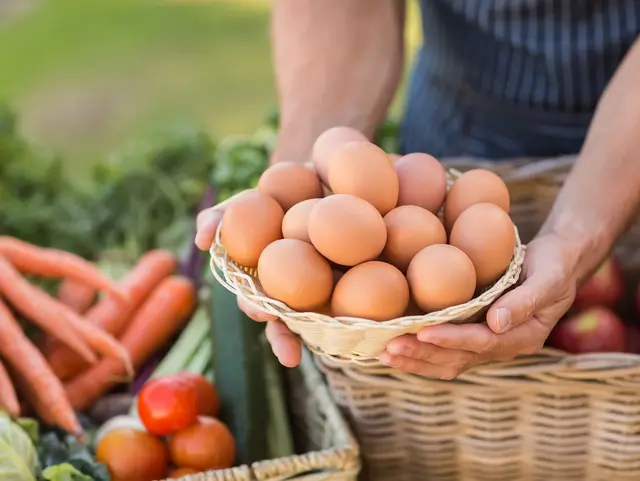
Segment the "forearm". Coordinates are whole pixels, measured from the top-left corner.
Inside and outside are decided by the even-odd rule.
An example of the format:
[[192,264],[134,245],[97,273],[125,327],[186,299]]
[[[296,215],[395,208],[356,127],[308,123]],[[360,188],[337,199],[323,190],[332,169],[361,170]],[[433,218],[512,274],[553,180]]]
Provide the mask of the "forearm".
[[324,0],[276,0],[273,7],[272,26],[272,43],[280,110],[280,129],[275,160],[308,161],[314,140],[325,130],[336,125],[352,126],[371,138],[377,125],[384,117],[392,101],[401,77],[404,51],[404,0],[341,0],[335,3]]
[[561,192],[541,233],[553,232],[576,246],[576,274],[579,280],[583,280],[607,254],[617,237],[624,231],[640,204],[640,39],[634,45],[619,68],[601,98],[586,139],[578,159]]

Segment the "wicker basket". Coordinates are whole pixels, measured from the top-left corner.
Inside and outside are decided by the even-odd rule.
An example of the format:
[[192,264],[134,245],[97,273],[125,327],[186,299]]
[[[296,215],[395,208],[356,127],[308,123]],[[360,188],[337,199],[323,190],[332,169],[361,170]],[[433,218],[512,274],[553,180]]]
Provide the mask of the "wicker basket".
[[[305,343],[313,352],[345,361],[366,365],[378,365],[377,358],[390,340],[404,334],[417,332],[424,327],[447,322],[461,323],[474,321],[502,294],[516,283],[520,275],[524,254],[524,249],[516,228],[516,246],[512,260],[505,274],[493,285],[467,303],[424,315],[404,317],[384,322],[356,318],[340,317],[336,318],[321,314],[310,312],[306,313],[293,311],[281,302],[268,298],[262,289],[257,278],[256,269],[248,269],[234,262],[228,257],[220,239],[221,224],[216,234],[216,238],[211,250],[211,268],[217,280],[228,289],[263,311],[276,315],[281,318],[291,331],[299,335]],[[460,174],[452,168],[449,172],[449,184]]]
[[292,479],[303,481],[355,481],[360,470],[359,449],[347,424],[330,395],[323,379],[314,364],[309,352],[304,350],[301,366],[289,372],[290,382],[290,404],[292,408],[294,431],[299,435],[301,447],[307,453],[288,457],[258,462],[248,465],[181,477],[180,481],[280,481]]
[[[366,477],[371,480],[422,481],[607,481],[640,479],[640,355],[610,353],[573,356],[547,349],[537,355],[520,358],[514,361],[486,364],[464,374],[454,381],[439,381],[406,374],[380,366],[356,366],[317,356],[317,363],[326,375],[334,397],[350,419],[360,443]],[[572,163],[571,159],[564,158],[530,164],[525,161],[481,165],[499,172],[508,183],[512,197],[512,215],[524,240],[530,240],[545,218]],[[621,240],[617,252],[629,274],[640,274],[640,224],[636,223]],[[462,170],[478,166],[477,162],[454,160],[447,165]]]

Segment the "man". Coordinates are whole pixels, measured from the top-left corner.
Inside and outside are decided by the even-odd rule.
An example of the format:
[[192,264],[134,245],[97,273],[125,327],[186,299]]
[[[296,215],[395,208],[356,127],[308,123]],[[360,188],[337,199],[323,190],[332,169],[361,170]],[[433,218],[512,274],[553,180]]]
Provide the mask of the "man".
[[[421,0],[425,42],[415,64],[402,130],[402,152],[427,152],[437,157],[470,156],[497,159],[525,156],[539,157],[577,154],[577,161],[542,229],[528,247],[521,285],[498,300],[487,313],[487,324],[433,326],[391,341],[379,360],[407,372],[449,380],[474,365],[491,360],[506,360],[539,350],[559,318],[570,308],[578,285],[594,271],[640,206],[640,19],[640,0]],[[285,159],[306,162],[316,136],[331,126],[348,124],[370,136],[388,110],[402,74],[403,57],[404,0],[275,0],[273,15],[273,49],[281,113],[281,129],[273,162]],[[288,367],[300,361],[300,341],[280,322],[247,306],[240,305],[254,319],[268,322],[267,334],[277,358]],[[222,212],[214,208],[199,215],[196,242],[203,250],[209,247]]]

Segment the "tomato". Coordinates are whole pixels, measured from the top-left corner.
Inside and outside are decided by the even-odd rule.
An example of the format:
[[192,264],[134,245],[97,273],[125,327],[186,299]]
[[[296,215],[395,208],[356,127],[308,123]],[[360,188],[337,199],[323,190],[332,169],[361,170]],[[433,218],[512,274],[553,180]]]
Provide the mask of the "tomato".
[[169,440],[168,445],[171,459],[176,466],[185,466],[201,470],[226,469],[233,465],[236,453],[236,444],[233,435],[224,423],[212,417],[199,416],[197,422],[175,433]]
[[149,433],[129,428],[117,428],[106,434],[99,442],[96,449],[96,459],[105,464],[113,481],[151,481],[164,478],[167,472],[169,457],[167,449],[163,442]]
[[197,420],[198,412],[198,390],[194,383],[172,376],[166,376],[149,381],[139,393],[138,402],[138,410],[141,421],[149,432],[158,436],[168,435],[188,426]]
[[179,377],[194,383],[198,389],[199,405],[198,415],[218,417],[220,408],[220,401],[216,390],[213,384],[205,377],[199,374],[188,372],[183,372],[176,375]]

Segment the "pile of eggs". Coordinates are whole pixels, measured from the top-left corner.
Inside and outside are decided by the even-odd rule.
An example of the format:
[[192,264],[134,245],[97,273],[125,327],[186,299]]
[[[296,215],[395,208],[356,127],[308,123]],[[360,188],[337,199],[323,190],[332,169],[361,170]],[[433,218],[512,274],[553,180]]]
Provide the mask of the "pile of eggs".
[[400,157],[389,154],[367,140],[362,133],[348,127],[333,127],[318,137],[313,150],[314,170],[293,162],[280,162],[267,169],[259,180],[257,190],[245,192],[227,208],[222,220],[221,241],[230,259],[243,266],[255,269],[265,295],[285,303],[291,310],[382,321],[437,311],[469,301],[479,292],[497,281],[509,266],[516,244],[515,228],[508,214],[510,203],[507,187],[497,174],[481,169],[470,170],[455,180],[447,194],[447,178],[443,166],[429,154],[413,153]]

